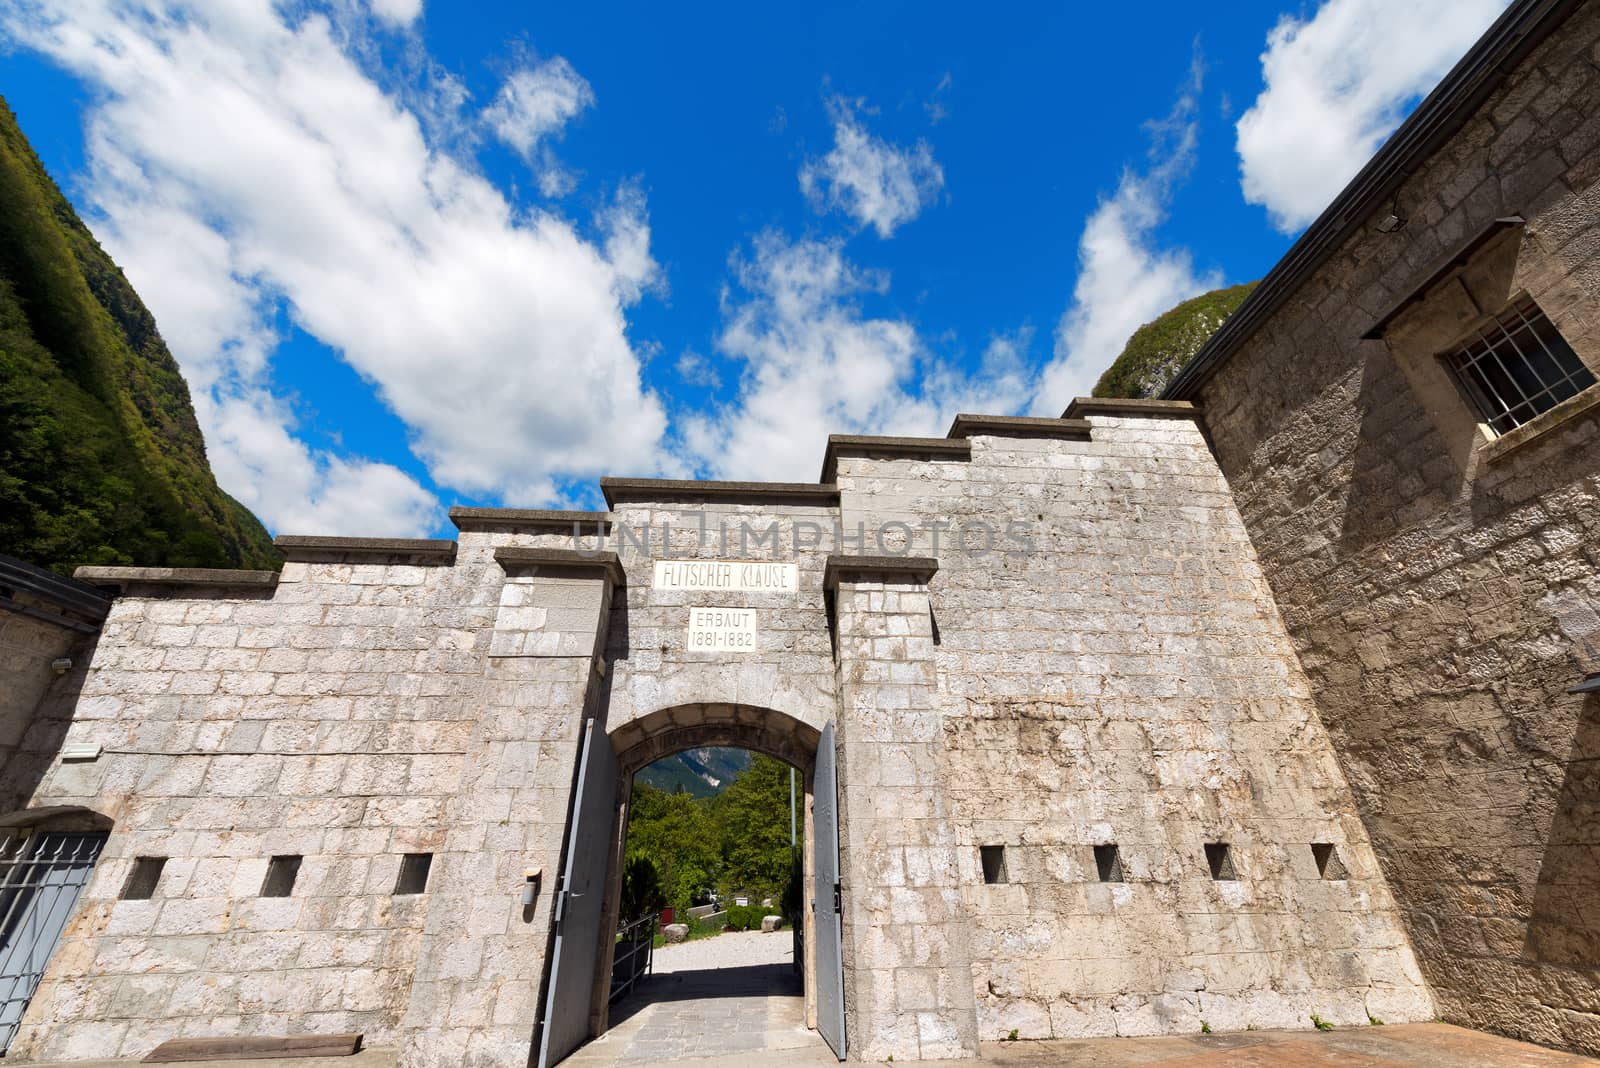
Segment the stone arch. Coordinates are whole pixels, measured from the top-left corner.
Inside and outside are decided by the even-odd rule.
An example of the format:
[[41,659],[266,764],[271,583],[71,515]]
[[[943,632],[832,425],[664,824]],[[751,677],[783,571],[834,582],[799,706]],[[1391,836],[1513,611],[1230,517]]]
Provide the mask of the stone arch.
[[787,713],[755,705],[720,703],[691,703],[666,707],[630,721],[609,734],[625,779],[654,761],[691,748],[726,746],[761,752],[792,765],[809,776],[814,763],[820,731]]
[[73,832],[111,832],[114,820],[104,814],[80,805],[56,805],[14,810],[0,815],[0,836],[22,829]]
[[[612,839],[602,931],[614,931],[618,918],[627,818],[634,774],[652,762],[692,748],[719,746],[748,749],[780,759],[798,770],[802,792],[800,815],[804,885],[810,886],[813,880],[813,774],[821,731],[793,715],[763,706],[722,702],[693,702],[667,706],[629,720],[608,734],[619,763],[618,825]],[[603,937],[599,950],[601,966],[592,1003],[591,1024],[596,1036],[608,1027],[609,1009],[604,988],[609,982],[614,939]],[[802,970],[807,1026],[815,1029],[816,979],[813,939],[805,938]]]

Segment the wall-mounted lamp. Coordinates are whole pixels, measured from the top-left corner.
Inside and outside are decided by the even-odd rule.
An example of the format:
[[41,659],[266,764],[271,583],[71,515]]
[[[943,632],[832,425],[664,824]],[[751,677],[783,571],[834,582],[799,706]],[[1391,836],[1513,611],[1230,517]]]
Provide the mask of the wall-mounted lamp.
[[532,907],[536,904],[538,883],[543,870],[539,868],[531,868],[525,870],[524,882],[521,897],[521,904],[526,909]]
[[1405,227],[1407,219],[1393,211],[1379,218],[1374,227],[1378,232],[1386,234],[1395,232]]
[[67,657],[63,657],[52,660],[51,665],[52,672],[57,676],[63,675],[73,667],[73,660]]
[[98,760],[102,753],[102,747],[99,743],[81,742],[64,743],[60,750],[60,755],[63,762],[85,762]]

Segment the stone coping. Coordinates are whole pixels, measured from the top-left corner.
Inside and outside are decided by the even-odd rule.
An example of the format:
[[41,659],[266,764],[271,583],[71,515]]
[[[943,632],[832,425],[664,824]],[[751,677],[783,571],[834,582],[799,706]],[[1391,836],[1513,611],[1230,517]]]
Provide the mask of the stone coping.
[[[104,619],[109,610],[111,599],[104,591],[84,582],[69,578],[10,556],[0,553],[0,600],[9,608],[15,603],[9,593],[21,592],[46,603],[56,610],[77,616],[88,622],[97,624]],[[21,611],[25,607],[19,604],[13,610]],[[40,614],[36,612],[24,612],[30,615]]]
[[279,575],[273,571],[229,569],[104,566],[81,566],[74,573],[74,578],[101,587],[120,587],[131,585],[168,587],[177,589],[198,588],[270,591],[278,585]]
[[585,528],[586,532],[608,532],[613,524],[610,512],[591,511],[495,508],[454,506],[449,509],[448,516],[458,530],[539,533],[560,533],[573,534],[576,528]]
[[681,480],[639,478],[607,478],[599,481],[608,506],[614,510],[618,502],[725,501],[732,503],[759,503],[839,505],[839,491],[835,484],[789,483],[746,481]]
[[1200,414],[1199,407],[1188,401],[1165,400],[1156,398],[1114,398],[1076,397],[1062,414],[1062,419],[1078,419],[1091,414],[1118,416],[1197,418]]
[[837,470],[837,459],[843,456],[887,455],[902,458],[969,460],[971,455],[971,442],[946,438],[855,435],[830,435],[826,447],[820,481],[826,484],[834,482]]
[[966,438],[976,435],[1034,438],[1060,438],[1090,440],[1092,426],[1087,420],[1078,419],[957,414],[947,435],[950,438]]
[[616,552],[587,553],[572,549],[509,546],[496,549],[494,555],[497,562],[507,571],[525,568],[541,568],[554,570],[598,572],[615,586],[625,584],[625,574]]
[[311,559],[319,560],[334,556],[344,559],[377,557],[381,558],[406,557],[418,562],[448,563],[453,560],[456,552],[456,541],[447,539],[372,538],[324,536],[278,535],[273,542],[287,560],[301,562]]
[[938,570],[939,565],[937,559],[929,557],[835,554],[830,554],[826,561],[824,573],[824,588],[834,590],[841,581],[849,581],[844,575],[871,574],[888,576],[891,581],[912,584],[926,584]]

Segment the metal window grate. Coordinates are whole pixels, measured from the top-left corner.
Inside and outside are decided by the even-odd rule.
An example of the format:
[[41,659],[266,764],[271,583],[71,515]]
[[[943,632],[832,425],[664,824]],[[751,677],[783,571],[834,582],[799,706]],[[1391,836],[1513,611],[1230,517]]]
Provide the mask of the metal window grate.
[[0,836],[0,1055],[7,1050],[51,956],[108,837],[102,833],[43,832],[27,836]]
[[1484,420],[1498,436],[1522,425],[1596,383],[1596,379],[1542,311],[1530,300],[1522,300],[1480,330],[1477,338],[1446,357],[1448,363],[1469,394]]

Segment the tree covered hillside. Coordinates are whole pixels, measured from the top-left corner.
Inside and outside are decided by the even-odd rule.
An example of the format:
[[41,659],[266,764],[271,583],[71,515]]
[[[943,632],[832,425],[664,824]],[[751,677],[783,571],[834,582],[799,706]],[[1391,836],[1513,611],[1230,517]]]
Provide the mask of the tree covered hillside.
[[1092,392],[1095,397],[1142,398],[1158,396],[1175,375],[1195,354],[1253,289],[1256,283],[1252,282],[1206,293],[1183,302],[1134,332],[1120,355],[1102,375]]
[[266,530],[255,517],[218,487],[209,466],[187,386],[145,306],[43,169],[4,101],[0,99],[0,551],[66,573],[79,564],[276,567],[277,557]]

